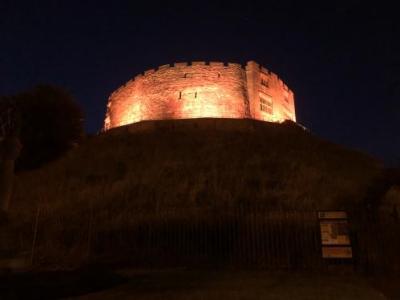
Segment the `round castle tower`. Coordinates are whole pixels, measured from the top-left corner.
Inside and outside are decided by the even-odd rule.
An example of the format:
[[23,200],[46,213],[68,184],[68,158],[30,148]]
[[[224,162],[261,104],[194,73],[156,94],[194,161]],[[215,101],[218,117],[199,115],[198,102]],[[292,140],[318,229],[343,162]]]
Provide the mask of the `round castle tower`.
[[206,118],[234,118],[238,119],[249,118],[273,122],[281,122],[285,120],[296,121],[294,99],[293,92],[273,73],[253,61],[249,61],[244,68],[239,64],[231,63],[209,62],[176,63],[172,65],[164,65],[140,74],[112,93],[108,100],[107,111],[104,126],[105,130],[145,120]]

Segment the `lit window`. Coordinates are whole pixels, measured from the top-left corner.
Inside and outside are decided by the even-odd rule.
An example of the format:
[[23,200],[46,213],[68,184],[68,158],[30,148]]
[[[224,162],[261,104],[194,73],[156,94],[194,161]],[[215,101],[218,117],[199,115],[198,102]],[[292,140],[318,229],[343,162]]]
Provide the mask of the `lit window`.
[[269,86],[269,82],[267,80],[263,79],[261,79],[261,85],[268,88]]
[[284,101],[288,103],[289,103],[289,95],[288,91],[284,91]]
[[273,107],[272,98],[268,96],[262,97],[260,95],[260,110],[267,113],[272,114],[273,112]]

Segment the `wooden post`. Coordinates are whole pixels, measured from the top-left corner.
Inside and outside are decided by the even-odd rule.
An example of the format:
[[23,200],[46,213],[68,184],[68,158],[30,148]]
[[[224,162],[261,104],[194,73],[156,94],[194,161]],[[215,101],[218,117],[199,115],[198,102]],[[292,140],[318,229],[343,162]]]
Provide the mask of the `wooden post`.
[[37,211],[35,221],[33,236],[32,246],[31,251],[31,257],[30,262],[31,260],[31,265],[33,264],[34,254],[36,244],[38,228],[38,225],[40,213],[40,203],[37,208]]
[[91,247],[92,232],[93,222],[93,209],[92,200],[90,200],[89,203],[89,219],[88,230],[87,247],[87,251],[86,255],[88,259],[90,257]]
[[1,141],[0,181],[0,208],[5,212],[7,212],[9,208],[13,185],[14,175],[14,164],[15,160],[19,155],[21,149],[21,145],[19,139],[14,136],[9,136]]

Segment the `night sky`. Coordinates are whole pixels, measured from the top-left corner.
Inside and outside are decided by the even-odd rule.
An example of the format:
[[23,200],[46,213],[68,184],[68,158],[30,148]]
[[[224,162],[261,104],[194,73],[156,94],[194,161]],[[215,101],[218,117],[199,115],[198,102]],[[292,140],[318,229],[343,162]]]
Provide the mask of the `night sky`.
[[85,111],[87,132],[98,132],[102,125],[108,97],[112,91],[142,71],[169,63],[185,61],[216,61],[244,63],[249,60],[255,60],[280,76],[294,92],[298,121],[317,135],[334,142],[365,151],[383,159],[389,164],[400,164],[400,27],[398,10],[394,7],[375,0],[375,6],[368,6],[366,1],[335,1],[331,4],[312,5],[304,1],[263,1],[259,4],[250,2],[215,1],[211,4],[204,1],[184,1],[179,5],[170,1],[142,1],[149,4],[138,6],[139,1],[96,1],[1,1],[0,7],[0,94],[4,95],[16,93],[40,83],[50,83],[62,86],[71,91]]

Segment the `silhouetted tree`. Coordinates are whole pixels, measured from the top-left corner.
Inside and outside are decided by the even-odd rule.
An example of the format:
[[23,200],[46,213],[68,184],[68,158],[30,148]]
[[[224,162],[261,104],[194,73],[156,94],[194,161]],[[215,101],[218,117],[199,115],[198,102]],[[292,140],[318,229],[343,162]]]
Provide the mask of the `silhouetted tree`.
[[2,219],[4,215],[8,210],[12,192],[14,173],[15,161],[19,155],[21,148],[19,137],[19,134],[21,125],[21,121],[19,113],[16,108],[16,104],[15,100],[9,97],[0,97],[0,219]]
[[21,117],[21,128],[19,136],[23,146],[20,157],[17,161],[17,169],[29,169],[36,168],[47,162],[57,158],[67,150],[78,144],[83,136],[83,113],[81,109],[69,92],[59,87],[47,85],[39,85],[28,91],[15,96],[16,105]]

